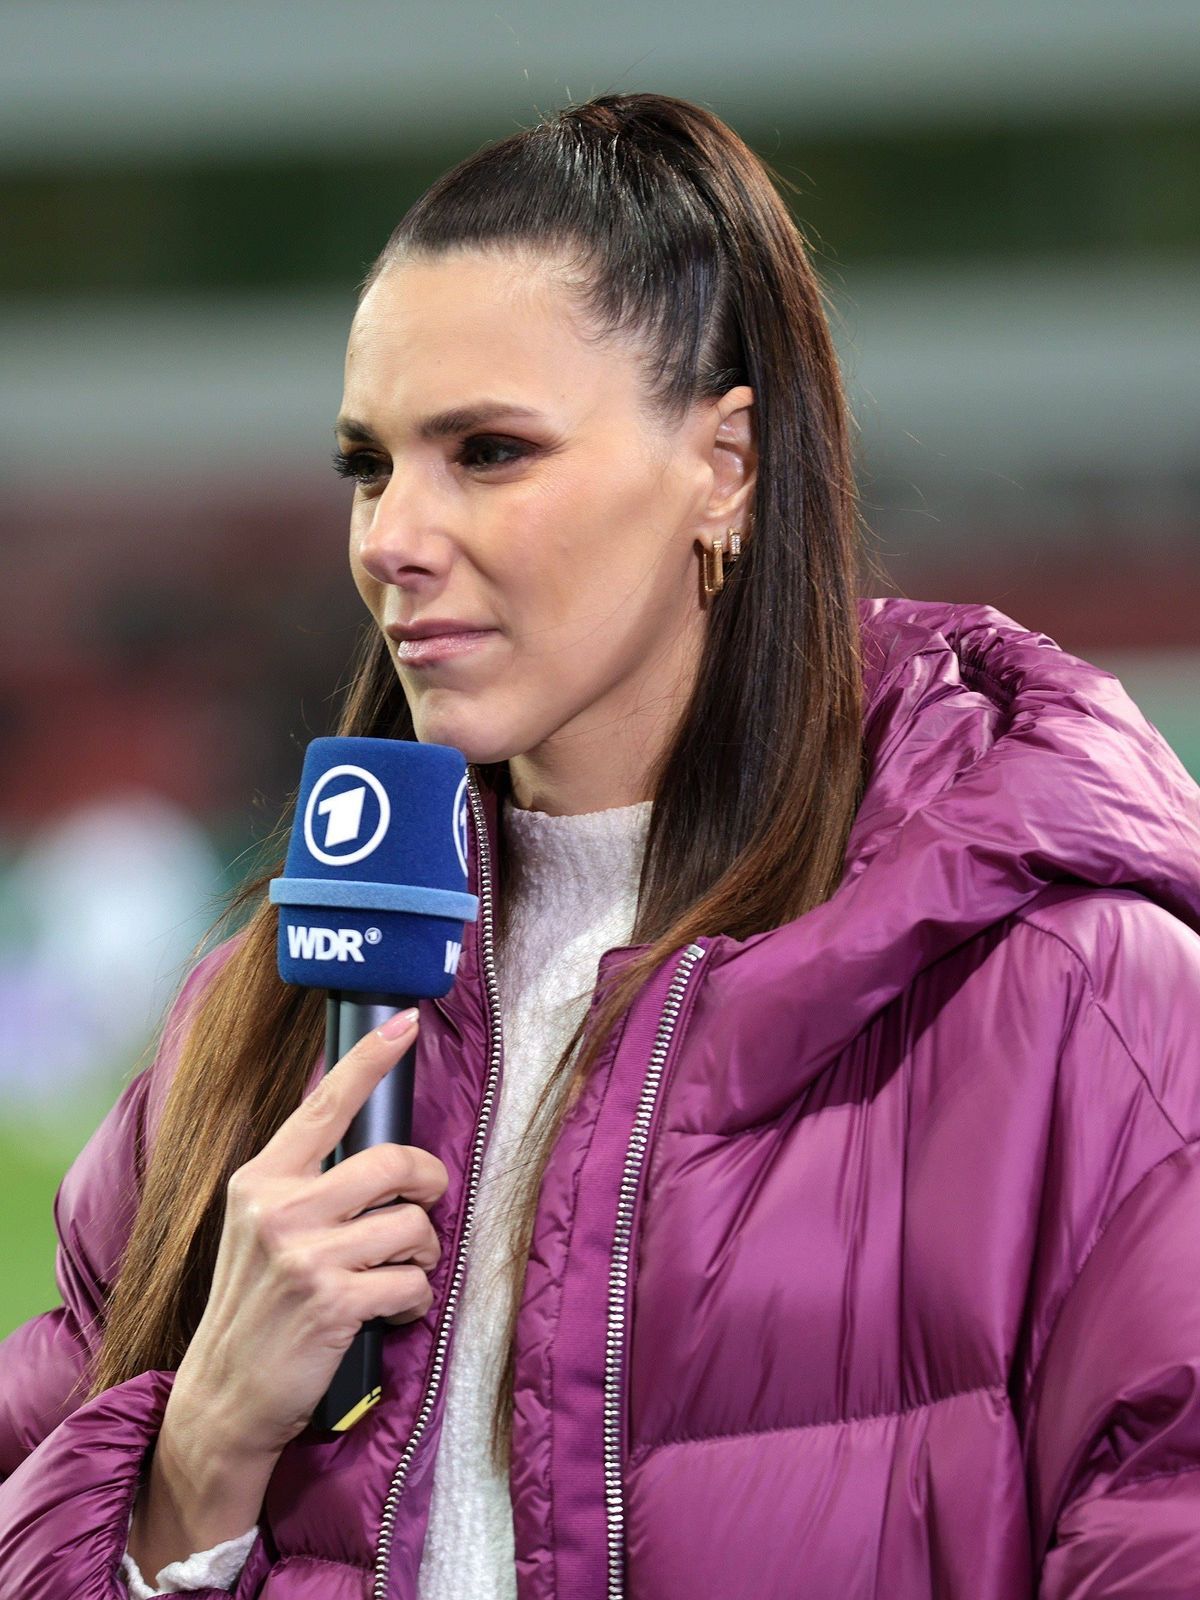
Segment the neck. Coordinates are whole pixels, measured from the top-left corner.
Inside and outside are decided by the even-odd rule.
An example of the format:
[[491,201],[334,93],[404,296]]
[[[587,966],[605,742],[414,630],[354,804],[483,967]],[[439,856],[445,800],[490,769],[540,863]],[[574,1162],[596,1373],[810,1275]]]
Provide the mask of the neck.
[[648,788],[651,752],[613,738],[611,734],[605,743],[570,741],[569,755],[549,742],[534,752],[509,758],[509,799],[516,808],[558,816],[598,812],[630,806],[654,798]]
[[587,811],[608,811],[654,798],[646,790],[645,770],[623,771],[614,751],[607,763],[601,754],[583,770],[573,761],[569,771],[553,762],[535,762],[524,755],[514,755],[509,761],[509,799],[521,811],[543,811],[549,816],[579,816]]
[[507,798],[510,805],[515,809],[553,816],[578,816],[631,807],[635,805],[649,803],[650,797],[635,796],[631,797],[609,793],[602,796],[592,792],[578,795],[564,801],[563,797],[531,795],[529,803],[525,803],[514,791]]
[[670,630],[666,644],[648,655],[637,673],[619,683],[532,748],[508,759],[510,791],[515,806],[552,815],[567,815],[621,808],[653,798],[652,777],[667,747],[676,735],[694,683],[704,637],[705,614],[697,609],[688,627]]

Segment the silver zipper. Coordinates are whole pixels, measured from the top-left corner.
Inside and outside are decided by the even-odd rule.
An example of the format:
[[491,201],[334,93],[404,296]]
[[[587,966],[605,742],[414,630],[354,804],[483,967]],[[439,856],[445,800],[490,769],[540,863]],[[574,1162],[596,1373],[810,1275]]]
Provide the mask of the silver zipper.
[[648,1150],[648,1134],[664,1068],[690,976],[706,949],[694,942],[686,947],[677,965],[665,1001],[629,1140],[618,1203],[616,1229],[610,1266],[604,1385],[603,1448],[608,1548],[608,1600],[622,1600],[624,1592],[624,1505],[621,1456],[621,1376],[625,1336],[625,1305],[632,1238],[633,1213],[640,1176]]
[[383,1509],[376,1555],[373,1600],[387,1600],[389,1570],[396,1517],[407,1474],[433,1413],[444,1372],[446,1354],[463,1281],[466,1255],[471,1235],[483,1158],[499,1077],[502,1046],[498,991],[492,944],[491,864],[484,812],[473,776],[468,779],[468,789],[479,845],[481,886],[483,959],[491,1034],[490,1059],[484,1094],[471,1153],[463,1225],[443,1314],[438,1328],[432,1372],[411,1435],[392,1476]]

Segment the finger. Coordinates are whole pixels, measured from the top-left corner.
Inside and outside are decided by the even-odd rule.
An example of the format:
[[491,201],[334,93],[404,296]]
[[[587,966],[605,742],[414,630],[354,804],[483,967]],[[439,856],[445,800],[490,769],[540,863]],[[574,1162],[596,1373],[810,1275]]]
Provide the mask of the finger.
[[438,1157],[418,1146],[383,1143],[354,1153],[322,1175],[313,1192],[314,1201],[319,1204],[322,1217],[328,1221],[346,1221],[374,1207],[387,1206],[399,1199],[427,1208],[433,1205],[446,1190],[448,1179],[447,1169]]
[[425,1315],[432,1304],[432,1291],[431,1291],[428,1303],[419,1305],[409,1311],[386,1316],[382,1320],[394,1326],[404,1326],[417,1320]]
[[424,1314],[432,1304],[432,1291],[423,1268],[413,1265],[369,1267],[347,1275],[346,1307],[361,1323],[375,1317],[394,1318],[411,1321]]
[[417,1034],[415,1019],[398,1038],[388,1039],[376,1028],[363,1037],[319,1081],[252,1160],[258,1170],[276,1175],[301,1175],[320,1171],[321,1162],[336,1149],[355,1115],[378,1084],[410,1048]]
[[375,1211],[342,1224],[326,1233],[322,1240],[323,1253],[328,1261],[351,1270],[412,1262],[428,1272],[436,1266],[441,1254],[440,1242],[425,1212],[416,1205],[401,1204]]

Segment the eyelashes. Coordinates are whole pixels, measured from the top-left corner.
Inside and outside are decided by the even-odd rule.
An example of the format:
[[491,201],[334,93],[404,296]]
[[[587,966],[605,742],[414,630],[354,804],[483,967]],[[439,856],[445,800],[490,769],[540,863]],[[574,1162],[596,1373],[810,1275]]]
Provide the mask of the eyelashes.
[[339,476],[361,483],[368,483],[374,480],[375,474],[364,470],[366,464],[378,459],[368,452],[358,451],[348,454],[339,449],[335,449],[332,454],[332,463],[334,470]]
[[[532,447],[515,440],[489,436],[474,436],[464,441],[454,458],[456,463],[470,469],[484,472],[508,465],[532,453]],[[339,448],[334,450],[331,458],[334,471],[341,477],[350,479],[361,485],[371,483],[384,474],[379,469],[383,459],[371,452],[363,450],[346,453]],[[498,451],[512,452],[505,460],[488,462],[477,459],[480,452]]]

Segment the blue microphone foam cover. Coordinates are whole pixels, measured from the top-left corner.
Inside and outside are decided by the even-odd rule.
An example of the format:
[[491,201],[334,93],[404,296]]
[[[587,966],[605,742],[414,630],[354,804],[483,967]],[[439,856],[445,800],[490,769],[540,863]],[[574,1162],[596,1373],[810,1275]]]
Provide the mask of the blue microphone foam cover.
[[366,737],[326,737],[313,740],[307,748],[284,875],[270,881],[269,900],[279,907],[278,964],[283,981],[306,986],[399,996],[438,996],[453,986],[466,922],[477,917],[478,897],[467,892],[467,764],[461,752],[450,746]]

